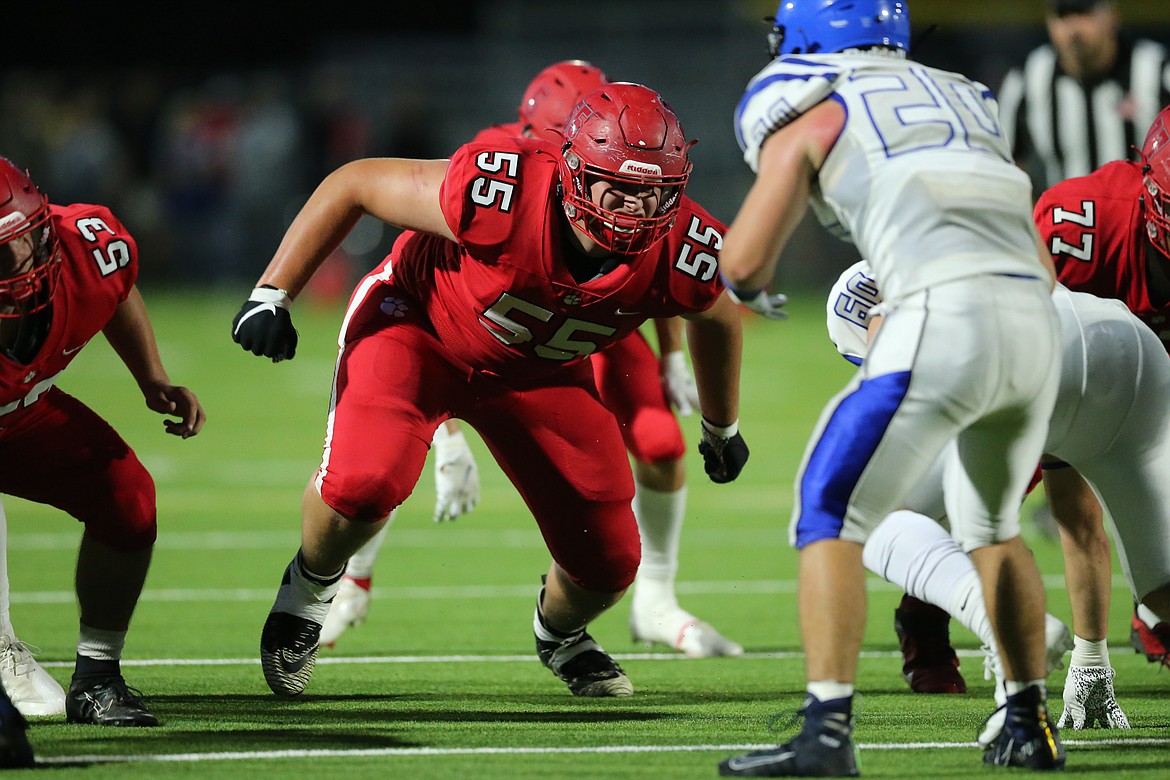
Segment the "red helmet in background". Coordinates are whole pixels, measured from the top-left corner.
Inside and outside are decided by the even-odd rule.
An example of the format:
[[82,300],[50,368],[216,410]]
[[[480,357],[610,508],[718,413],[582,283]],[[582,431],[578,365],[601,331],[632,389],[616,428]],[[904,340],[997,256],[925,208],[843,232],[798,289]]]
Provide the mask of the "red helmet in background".
[[1143,182],[1147,194],[1143,198],[1145,216],[1147,221],[1147,232],[1152,244],[1170,259],[1170,106],[1166,106],[1156,117],[1149,130],[1142,149],[1142,164]]
[[567,60],[545,67],[528,85],[519,107],[519,115],[522,131],[525,135],[551,140],[559,146],[563,141],[561,130],[569,113],[583,95],[610,81],[600,69],[583,60]]
[[40,311],[50,304],[61,269],[59,246],[49,220],[49,202],[24,171],[20,170],[8,159],[0,157],[0,317],[17,318]]
[[[656,92],[640,84],[617,82],[603,86],[585,95],[573,110],[564,127],[565,144],[559,164],[565,215],[599,245],[617,254],[637,254],[650,248],[667,234],[674,223],[692,166],[687,154],[694,141],[688,141],[676,115]],[[592,201],[591,185],[601,180],[619,190],[661,188],[655,213],[640,217],[611,211]]]

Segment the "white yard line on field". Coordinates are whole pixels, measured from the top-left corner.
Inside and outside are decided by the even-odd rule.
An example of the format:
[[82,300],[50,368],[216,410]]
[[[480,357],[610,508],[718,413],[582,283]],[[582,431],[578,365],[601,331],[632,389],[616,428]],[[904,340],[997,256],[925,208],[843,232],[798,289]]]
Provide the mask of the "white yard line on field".
[[[429,748],[394,748],[287,750],[125,755],[92,755],[39,757],[36,763],[48,765],[79,765],[99,763],[176,762],[364,757],[461,756],[581,754],[696,752],[717,751],[731,753],[771,748],[775,744],[736,744],[708,745],[647,745],[576,747],[529,747]],[[972,749],[977,747],[976,742],[938,742],[934,743],[861,743],[857,746],[862,750]],[[1065,746],[1155,746],[1170,745],[1170,738],[1065,740]]]
[[[371,594],[378,599],[404,599],[408,600],[439,599],[532,598],[537,590],[532,584],[512,585],[475,585],[374,587]],[[143,591],[140,602],[236,602],[271,601],[275,595],[275,588],[180,588],[176,589],[148,588]],[[678,582],[676,588],[678,595],[795,594],[797,585],[795,578],[778,580],[738,580]],[[11,604],[72,604],[76,597],[73,591],[14,591],[11,595]],[[897,591],[902,589],[871,575],[868,580],[868,588],[875,591]],[[1059,591],[1065,588],[1063,575],[1046,575],[1043,579],[1046,588]],[[1112,582],[1114,590],[1128,590],[1128,585],[1122,576],[1115,575]]]
[[[340,657],[319,655],[316,661],[317,665],[387,664],[509,663],[518,662],[531,663],[536,659],[536,655],[446,655],[424,656],[370,656]],[[121,659],[121,666],[153,667],[158,666],[218,666],[259,665],[259,657],[246,658],[199,658]],[[622,661],[684,661],[689,659],[681,653],[612,653],[613,658]],[[804,657],[803,651],[778,651],[774,652],[745,652],[735,660],[786,659],[800,659]],[[900,651],[864,651],[860,652],[862,658],[902,658]],[[44,667],[73,668],[75,661],[43,661],[39,664]],[[983,651],[976,649],[957,649],[956,654],[961,657],[984,657]]]

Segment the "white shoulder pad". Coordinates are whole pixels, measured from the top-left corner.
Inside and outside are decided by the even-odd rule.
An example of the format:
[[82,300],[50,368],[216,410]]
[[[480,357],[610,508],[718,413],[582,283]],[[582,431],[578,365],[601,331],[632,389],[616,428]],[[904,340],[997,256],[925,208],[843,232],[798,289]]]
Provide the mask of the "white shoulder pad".
[[843,69],[840,63],[829,61],[832,55],[785,56],[774,60],[750,81],[735,111],[735,129],[737,141],[750,168],[756,173],[760,147],[769,136],[833,94],[836,81]]
[[831,289],[826,305],[828,335],[840,354],[856,364],[863,361],[868,351],[868,328],[871,310],[881,304],[881,295],[867,261],[859,261],[842,273]]

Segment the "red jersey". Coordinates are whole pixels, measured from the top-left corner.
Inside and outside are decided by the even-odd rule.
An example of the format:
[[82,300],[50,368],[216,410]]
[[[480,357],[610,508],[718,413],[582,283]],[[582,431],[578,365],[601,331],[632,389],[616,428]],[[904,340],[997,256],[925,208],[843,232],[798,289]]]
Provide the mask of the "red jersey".
[[1163,272],[1152,267],[1140,201],[1143,189],[1139,162],[1116,161],[1105,165],[1088,176],[1071,178],[1048,189],[1040,198],[1034,210],[1034,218],[1044,244],[1051,253],[1059,281],[1071,289],[1121,301],[1161,338],[1170,351],[1170,296],[1161,296],[1151,291],[1151,278],[1159,278]]
[[471,143],[495,143],[512,139],[523,137],[522,128],[522,124],[518,121],[516,122],[494,125],[483,129],[474,136]]
[[50,205],[51,221],[61,247],[62,267],[52,306],[50,330],[31,363],[23,364],[0,353],[0,415],[12,414],[34,402],[53,384],[54,379],[73,359],[83,346],[109,322],[119,304],[126,299],[136,281],[138,266],[136,243],[119,220],[103,205],[74,204],[69,206]]
[[[351,321],[352,334],[419,315],[457,362],[509,378],[541,376],[558,367],[576,363],[633,332],[647,319],[707,310],[722,292],[716,264],[725,225],[684,196],[673,230],[664,239],[640,255],[624,258],[611,270],[589,281],[577,282],[570,273],[565,261],[574,251],[558,193],[557,147],[540,140],[509,137],[490,143],[469,143],[454,153],[440,192],[441,207],[457,242],[409,231],[400,236],[387,260],[360,285],[355,295],[366,295],[380,306],[380,314],[366,308]],[[386,290],[366,290],[370,283],[386,283]]]

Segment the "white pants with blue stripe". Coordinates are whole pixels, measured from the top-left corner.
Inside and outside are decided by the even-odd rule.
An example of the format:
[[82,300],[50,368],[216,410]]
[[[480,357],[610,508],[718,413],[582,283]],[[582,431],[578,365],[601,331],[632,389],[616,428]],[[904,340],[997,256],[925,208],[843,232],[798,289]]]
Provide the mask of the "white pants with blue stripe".
[[945,283],[912,295],[889,307],[863,364],[848,386],[828,403],[808,444],[798,476],[789,539],[798,549],[818,540],[837,538],[860,543],[893,510],[898,508],[952,441],[944,471],[945,505],[954,536],[967,551],[1018,536],[1020,503],[1042,453],[1057,387],[1059,350],[1057,318],[1047,283],[1037,279],[986,275]]

